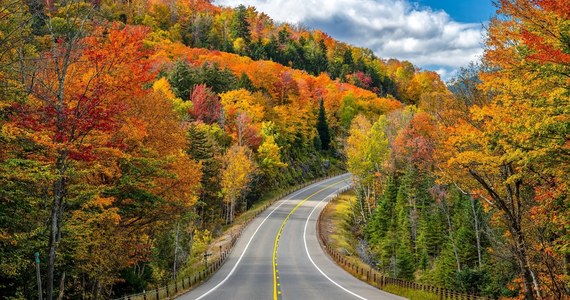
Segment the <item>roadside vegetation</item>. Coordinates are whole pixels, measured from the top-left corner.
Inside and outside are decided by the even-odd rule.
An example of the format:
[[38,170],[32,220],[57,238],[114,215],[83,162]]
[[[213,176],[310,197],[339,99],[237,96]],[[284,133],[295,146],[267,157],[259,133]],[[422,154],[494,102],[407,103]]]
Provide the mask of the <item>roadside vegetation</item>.
[[357,202],[351,208],[351,222],[337,224],[355,236],[344,249],[379,267],[387,275],[498,297],[563,298],[569,295],[568,198],[568,134],[569,14],[564,1],[499,0],[501,17],[489,23],[487,49],[481,62],[461,71],[447,86],[435,72],[420,70],[409,62],[378,58],[372,51],[338,42],[323,32],[275,22],[252,7],[217,7],[210,0],[54,1],[0,0],[0,296],[9,299],[30,299],[38,296],[38,269],[45,299],[105,299],[136,293],[193,272],[214,240],[275,192],[346,168],[354,174]]

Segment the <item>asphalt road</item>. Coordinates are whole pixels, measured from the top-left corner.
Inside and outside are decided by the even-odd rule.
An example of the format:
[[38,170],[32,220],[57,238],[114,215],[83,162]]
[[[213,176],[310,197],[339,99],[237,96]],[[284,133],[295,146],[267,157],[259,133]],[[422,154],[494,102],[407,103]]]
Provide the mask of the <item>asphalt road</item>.
[[206,282],[190,292],[183,295],[177,299],[214,299],[218,300],[231,299],[249,300],[286,299],[302,300],[307,299],[405,299],[382,291],[355,278],[334,263],[322,250],[316,236],[316,221],[327,200],[334,196],[337,192],[350,184],[350,176],[346,174],[316,183],[291,194],[273,205],[251,222],[237,242],[234,249],[222,267]]

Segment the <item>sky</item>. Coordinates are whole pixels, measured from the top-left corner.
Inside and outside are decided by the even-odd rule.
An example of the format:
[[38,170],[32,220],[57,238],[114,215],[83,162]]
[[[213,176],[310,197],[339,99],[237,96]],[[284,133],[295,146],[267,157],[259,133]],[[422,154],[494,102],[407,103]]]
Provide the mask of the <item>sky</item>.
[[338,40],[360,47],[370,48],[378,56],[385,59],[392,58],[409,61],[421,68],[438,72],[444,80],[448,80],[458,68],[465,66],[482,55],[484,39],[483,25],[496,12],[491,0],[215,0],[214,4],[233,7],[242,4],[256,7],[258,11],[264,12],[276,21],[303,25],[309,28],[322,30]]

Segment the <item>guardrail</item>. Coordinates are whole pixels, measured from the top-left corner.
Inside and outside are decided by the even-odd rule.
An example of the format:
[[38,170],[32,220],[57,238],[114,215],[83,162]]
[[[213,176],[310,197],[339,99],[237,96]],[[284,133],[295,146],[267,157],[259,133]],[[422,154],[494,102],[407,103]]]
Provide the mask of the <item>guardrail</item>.
[[322,232],[322,225],[321,220],[327,207],[331,205],[338,198],[340,194],[352,188],[349,187],[340,191],[335,197],[330,200],[322,211],[317,220],[317,234],[319,242],[323,250],[341,267],[361,280],[382,290],[386,287],[390,285],[408,289],[430,293],[439,299],[483,300],[490,300],[491,298],[474,294],[469,294],[456,291],[445,288],[417,283],[413,282],[385,276],[378,270],[371,266],[361,261],[355,262],[350,260],[344,255],[340,253],[331,247]]
[[226,245],[220,246],[220,255],[204,270],[190,276],[164,286],[139,293],[123,296],[119,298],[115,298],[115,300],[161,300],[172,299],[193,289],[211,277],[224,263],[226,259],[232,251],[235,244],[247,226],[258,216],[277,201],[294,192],[322,180],[328,179],[344,173],[337,173],[328,176],[315,179],[285,190],[277,196],[265,202],[263,205],[253,209],[248,218],[238,226],[237,233],[231,235],[231,239]]

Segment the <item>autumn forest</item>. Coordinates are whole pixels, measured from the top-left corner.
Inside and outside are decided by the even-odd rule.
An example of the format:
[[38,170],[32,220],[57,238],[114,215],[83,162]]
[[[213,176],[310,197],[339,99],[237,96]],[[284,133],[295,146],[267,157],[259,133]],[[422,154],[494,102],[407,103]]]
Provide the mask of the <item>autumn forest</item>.
[[502,299],[568,299],[570,293],[570,7],[565,0],[498,0],[497,13],[486,28],[484,55],[444,83],[436,72],[423,70],[406,61],[378,57],[374,52],[335,40],[325,32],[274,21],[254,7],[218,7],[209,0],[0,0],[0,299],[35,299],[38,293],[34,253],[38,254],[44,299],[112,299],[160,285],[193,271],[209,242],[234,222],[236,217],[277,191],[334,173],[351,172],[356,196],[349,221],[352,233],[359,242],[359,257],[389,276]]

